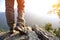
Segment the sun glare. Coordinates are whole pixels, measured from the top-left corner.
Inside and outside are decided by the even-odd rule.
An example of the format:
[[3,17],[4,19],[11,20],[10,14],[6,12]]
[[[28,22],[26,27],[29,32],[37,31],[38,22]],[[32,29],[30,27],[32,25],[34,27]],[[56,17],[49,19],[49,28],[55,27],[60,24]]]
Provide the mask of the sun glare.
[[53,7],[51,6],[57,2],[57,0],[24,0],[26,1],[25,6],[25,10],[28,11],[32,12],[34,15],[39,17],[40,16],[45,16],[43,15],[47,14],[47,12]]
[[[31,13],[35,16],[38,17],[42,16],[46,16],[48,13],[48,11],[52,9],[52,5],[57,3],[57,0],[25,0],[25,11],[29,11]],[[15,1],[15,9],[17,5],[16,0]],[[56,16],[56,15],[55,14],[55,16]]]

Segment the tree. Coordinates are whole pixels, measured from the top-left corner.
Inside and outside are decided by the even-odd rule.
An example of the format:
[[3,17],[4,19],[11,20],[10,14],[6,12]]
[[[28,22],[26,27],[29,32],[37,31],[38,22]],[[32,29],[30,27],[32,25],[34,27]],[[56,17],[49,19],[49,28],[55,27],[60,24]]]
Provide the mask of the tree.
[[52,10],[49,11],[49,15],[51,12],[57,13],[57,14],[60,19],[60,0],[58,0],[58,2],[57,3],[52,5]]

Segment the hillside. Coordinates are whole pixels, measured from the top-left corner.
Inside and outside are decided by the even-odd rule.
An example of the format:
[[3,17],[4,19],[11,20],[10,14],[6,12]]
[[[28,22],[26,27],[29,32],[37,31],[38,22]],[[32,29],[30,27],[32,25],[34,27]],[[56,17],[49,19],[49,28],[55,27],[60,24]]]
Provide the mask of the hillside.
[[6,17],[4,12],[0,12],[0,30],[3,29],[8,30],[8,26],[6,21]]

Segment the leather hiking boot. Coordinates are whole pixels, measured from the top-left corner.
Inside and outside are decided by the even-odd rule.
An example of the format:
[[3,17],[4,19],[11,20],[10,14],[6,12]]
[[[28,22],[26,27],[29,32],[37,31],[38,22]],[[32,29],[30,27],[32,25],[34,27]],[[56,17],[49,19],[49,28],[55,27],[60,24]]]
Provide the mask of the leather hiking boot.
[[13,30],[19,31],[20,34],[24,34],[27,35],[28,33],[26,29],[25,31],[23,27],[23,29],[19,27],[15,27],[15,29]]
[[10,32],[8,33],[13,34],[15,33],[13,26],[11,29],[10,27]]
[[10,30],[9,33],[12,34],[14,33],[13,30]]

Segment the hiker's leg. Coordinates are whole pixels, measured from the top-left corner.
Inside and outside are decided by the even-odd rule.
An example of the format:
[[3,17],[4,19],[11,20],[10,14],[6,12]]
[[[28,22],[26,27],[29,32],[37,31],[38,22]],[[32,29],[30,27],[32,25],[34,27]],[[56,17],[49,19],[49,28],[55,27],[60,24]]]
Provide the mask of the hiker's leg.
[[16,27],[17,26],[15,29],[16,30],[20,32],[22,34],[27,34],[27,29],[25,25],[24,16],[24,0],[17,0],[17,4],[18,12],[17,23]]
[[6,9],[5,12],[6,10],[6,15],[7,23],[10,28],[10,32],[13,32],[14,24],[15,23],[14,20],[14,0],[5,0],[5,5]]
[[17,9],[18,13],[17,20],[17,25],[15,26],[18,26],[14,29],[17,31],[18,31],[23,34],[26,34],[25,30],[23,29],[25,29],[25,25],[24,16],[24,0],[17,0],[17,5],[18,11]]
[[24,0],[17,0],[17,4],[18,12],[17,22],[17,26],[21,27],[22,25],[24,28],[25,23],[24,20]]

